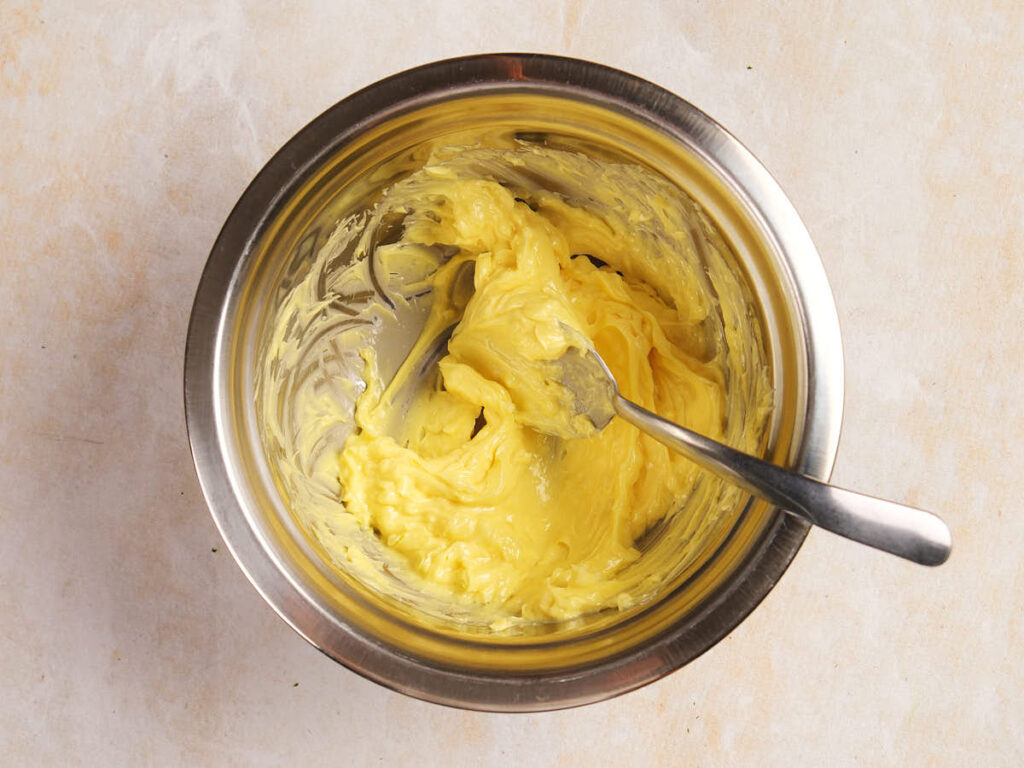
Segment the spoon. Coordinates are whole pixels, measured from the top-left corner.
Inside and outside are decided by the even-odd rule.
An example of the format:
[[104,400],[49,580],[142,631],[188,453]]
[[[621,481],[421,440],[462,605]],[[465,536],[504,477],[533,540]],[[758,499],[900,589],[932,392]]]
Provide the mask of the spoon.
[[457,266],[444,288],[443,314],[435,319],[434,326],[447,323],[429,339],[422,336],[410,349],[382,394],[382,399],[390,404],[391,419],[386,431],[393,436],[398,435],[414,396],[438,377],[437,364],[447,353],[448,343],[474,290],[475,261],[467,260]]
[[940,518],[926,511],[841,489],[782,468],[746,454],[664,419],[623,397],[609,368],[594,349],[583,351],[573,348],[559,359],[560,382],[574,394],[578,413],[585,414],[599,431],[616,415],[708,470],[727,479],[747,491],[810,523],[852,540],[923,565],[936,566],[946,561],[951,551],[951,532]]

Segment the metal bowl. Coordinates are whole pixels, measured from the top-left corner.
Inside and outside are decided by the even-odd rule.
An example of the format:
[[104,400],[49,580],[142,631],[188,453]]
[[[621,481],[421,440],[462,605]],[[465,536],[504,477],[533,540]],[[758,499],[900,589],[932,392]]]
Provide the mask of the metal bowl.
[[686,664],[720,640],[754,608],[779,579],[805,538],[808,524],[752,499],[732,512],[731,524],[705,557],[681,574],[651,603],[619,616],[512,637],[484,632],[460,632],[422,620],[337,573],[292,517],[266,458],[255,413],[254,383],[261,331],[281,297],[340,214],[367,205],[381,186],[410,169],[402,159],[419,143],[462,130],[515,129],[527,136],[548,135],[594,154],[631,159],[657,169],[697,201],[725,235],[758,302],[776,397],[765,457],[821,480],[830,475],[839,439],[843,391],[842,353],[837,315],[819,257],[794,208],[765,169],[736,139],[695,107],[649,82],[593,63],[550,56],[511,54],[467,57],[430,64],[387,78],[338,103],[302,130],[271,159],[242,195],[215,243],[199,285],[189,327],[185,363],[185,407],[192,452],[206,499],[227,546],[249,579],[280,616],[317,648],[356,672],[399,691],[434,702],[485,710],[528,711],[562,708],[600,700],[642,686]]

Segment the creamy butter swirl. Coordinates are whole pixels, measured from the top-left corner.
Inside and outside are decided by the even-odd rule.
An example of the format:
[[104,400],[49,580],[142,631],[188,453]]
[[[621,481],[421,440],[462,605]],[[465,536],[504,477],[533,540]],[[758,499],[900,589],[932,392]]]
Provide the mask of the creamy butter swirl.
[[[261,421],[293,509],[339,567],[381,590],[430,596],[495,625],[522,620],[568,619],[606,608],[625,608],[652,595],[685,556],[686,544],[642,555],[639,540],[696,493],[715,497],[718,509],[739,498],[686,460],[616,418],[599,434],[572,406],[572,397],[553,376],[557,360],[570,348],[593,345],[611,368],[625,397],[707,436],[755,453],[761,441],[771,399],[757,328],[743,328],[735,318],[749,318],[749,297],[730,267],[726,244],[699,207],[676,187],[643,167],[597,161],[575,153],[526,146],[436,148],[423,168],[388,188],[371,211],[343,220],[305,277],[286,297],[274,321],[259,382]],[[382,371],[375,351],[396,327],[416,322],[423,327],[412,360],[455,322],[435,383],[408,402],[393,397],[412,370]],[[466,268],[472,268],[471,291],[460,287]],[[699,531],[699,521],[672,529]]]

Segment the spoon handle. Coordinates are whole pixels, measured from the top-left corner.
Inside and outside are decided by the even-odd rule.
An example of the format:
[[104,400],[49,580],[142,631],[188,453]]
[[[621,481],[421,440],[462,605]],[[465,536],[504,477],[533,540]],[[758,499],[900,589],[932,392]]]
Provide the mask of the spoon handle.
[[749,492],[804,520],[844,537],[920,564],[934,566],[945,562],[951,551],[951,533],[940,518],[929,512],[834,487],[750,456],[664,419],[617,394],[614,408],[618,415],[638,428],[701,466],[727,478]]

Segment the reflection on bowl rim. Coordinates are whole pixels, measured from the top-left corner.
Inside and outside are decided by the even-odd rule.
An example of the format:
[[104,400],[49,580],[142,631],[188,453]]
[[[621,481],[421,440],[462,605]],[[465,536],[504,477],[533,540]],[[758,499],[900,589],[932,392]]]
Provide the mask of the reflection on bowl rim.
[[743,565],[697,611],[668,631],[622,654],[576,669],[535,673],[444,668],[411,656],[339,619],[294,578],[246,515],[246,490],[231,460],[231,428],[223,408],[224,350],[231,328],[227,317],[234,280],[263,228],[280,206],[326,158],[368,125],[384,121],[396,108],[509,84],[597,102],[644,120],[687,143],[752,206],[784,262],[799,310],[807,376],[806,407],[791,466],[809,475],[827,479],[837,450],[842,411],[842,359],[838,321],[827,280],[814,246],[793,207],[769,174],[739,142],[697,109],[659,87],[619,71],[582,61],[540,55],[496,54],[443,61],[410,70],[378,82],[338,103],[303,129],[271,159],[242,195],[216,241],[198,288],[189,328],[185,364],[185,402],[190,441],[203,492],[223,538],[246,575],[271,606],[308,641],[354,671],[402,692],[436,702],[479,709],[520,711],[562,708],[607,698],[660,678],[707,650],[746,617],[780,578],[805,537],[808,525],[789,515],[776,514]]

